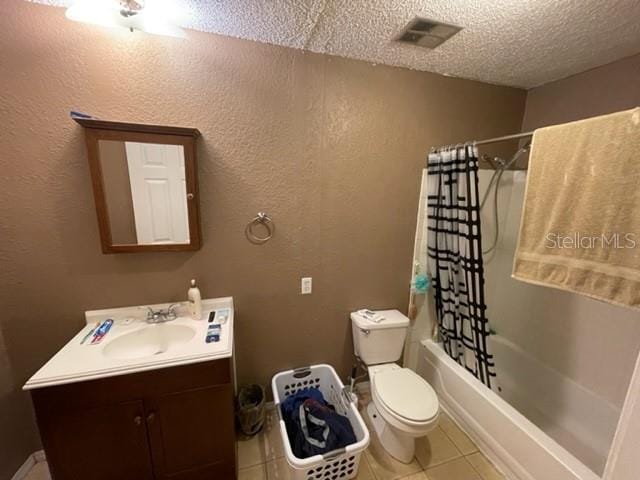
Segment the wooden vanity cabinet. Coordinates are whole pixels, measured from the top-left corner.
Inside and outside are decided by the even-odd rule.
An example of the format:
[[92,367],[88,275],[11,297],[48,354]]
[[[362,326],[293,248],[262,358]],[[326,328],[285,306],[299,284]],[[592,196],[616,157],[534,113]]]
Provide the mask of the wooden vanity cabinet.
[[32,390],[32,395],[38,424],[53,480],[195,480],[236,479],[236,461],[234,415],[234,394],[230,359],[213,361]]

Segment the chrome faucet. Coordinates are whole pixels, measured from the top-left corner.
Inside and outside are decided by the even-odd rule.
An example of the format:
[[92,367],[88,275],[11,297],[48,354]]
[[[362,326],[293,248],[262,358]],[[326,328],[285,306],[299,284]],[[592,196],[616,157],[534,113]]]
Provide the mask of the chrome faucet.
[[146,307],[148,311],[146,317],[146,321],[151,324],[162,323],[174,320],[178,317],[176,309],[180,304],[171,304],[168,308],[155,311],[150,307]]

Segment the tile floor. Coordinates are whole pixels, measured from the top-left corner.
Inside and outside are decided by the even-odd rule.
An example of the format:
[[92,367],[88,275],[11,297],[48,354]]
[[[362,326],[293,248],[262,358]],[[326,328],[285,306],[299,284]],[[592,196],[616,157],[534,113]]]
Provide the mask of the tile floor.
[[[440,419],[439,426],[425,437],[418,439],[415,459],[409,464],[404,464],[390,457],[372,435],[370,445],[361,458],[358,480],[505,480],[502,476],[461,429],[444,412]],[[277,415],[272,409],[267,415],[264,429],[261,433],[251,438],[241,438],[238,442],[239,480],[291,480],[279,434]],[[45,463],[38,463],[27,476],[26,480],[51,480]],[[364,395],[362,404],[369,400]]]
[[[416,458],[409,464],[404,464],[394,459],[386,453],[373,434],[370,445],[361,458],[358,480],[506,480],[478,449],[466,434],[444,412],[440,419],[439,426],[425,437],[417,439]],[[263,431],[255,437],[238,440],[239,480],[291,480],[279,435],[277,417],[275,411],[269,411]],[[362,402],[364,407],[369,400],[367,395],[362,395]],[[363,408],[363,418],[367,419]]]

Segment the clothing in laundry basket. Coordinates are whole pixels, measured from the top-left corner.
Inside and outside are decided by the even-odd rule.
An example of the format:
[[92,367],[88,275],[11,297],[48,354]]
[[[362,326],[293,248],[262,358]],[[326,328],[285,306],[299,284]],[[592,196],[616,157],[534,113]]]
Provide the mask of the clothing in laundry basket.
[[285,398],[281,405],[281,409],[283,417],[286,421],[291,418],[294,410],[298,409],[299,405],[308,399],[314,399],[320,402],[326,403],[322,393],[319,389],[310,387],[299,391]]
[[299,458],[307,458],[315,455],[322,454],[344,447],[357,441],[349,419],[337,413],[334,407],[326,402],[321,392],[315,388],[310,388],[298,392],[285,400],[281,406],[292,450],[295,456]]

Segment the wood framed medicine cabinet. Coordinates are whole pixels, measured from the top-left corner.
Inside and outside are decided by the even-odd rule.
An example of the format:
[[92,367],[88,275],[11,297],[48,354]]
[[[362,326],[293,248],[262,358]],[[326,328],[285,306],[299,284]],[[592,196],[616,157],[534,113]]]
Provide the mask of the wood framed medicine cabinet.
[[196,151],[196,141],[200,133],[194,128],[138,124],[83,118],[73,118],[84,130],[102,249],[104,254],[142,252],[169,252],[198,250],[201,246]]

